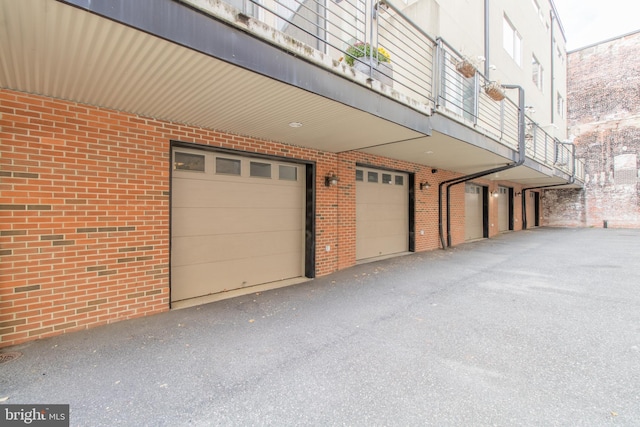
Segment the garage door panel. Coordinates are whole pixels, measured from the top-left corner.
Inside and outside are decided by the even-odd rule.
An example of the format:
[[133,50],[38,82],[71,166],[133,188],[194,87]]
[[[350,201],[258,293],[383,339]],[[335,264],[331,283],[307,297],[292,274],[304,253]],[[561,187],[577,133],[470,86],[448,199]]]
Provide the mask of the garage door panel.
[[[408,215],[409,208],[408,187],[408,173],[390,172],[367,168],[357,168],[357,177],[362,176],[361,180],[356,181],[356,260],[409,251],[409,241],[408,232],[409,228]],[[377,176],[378,182],[368,182],[370,175]],[[385,177],[389,182],[382,182]]]
[[[173,302],[197,296],[201,296],[288,279],[300,276],[298,263],[286,254],[271,254],[262,256],[253,260],[243,259],[226,260],[172,268],[172,287],[171,294]],[[254,268],[256,263],[266,267],[259,269]],[[212,270],[217,273],[212,275]]]
[[246,178],[247,183],[229,182],[217,182],[198,180],[176,180],[172,193],[173,197],[172,202],[174,207],[226,207],[230,206],[252,208],[283,207],[289,208],[300,207],[304,197],[304,193],[299,186],[283,185],[267,185],[263,183],[250,183],[251,179]]
[[[201,153],[206,157],[204,171],[174,170],[172,184],[171,299],[177,301],[229,290],[303,276],[305,267],[305,214],[306,196],[304,174],[300,173],[302,166],[277,161],[248,158],[198,150],[188,150],[192,153]],[[227,175],[213,173],[217,164],[216,156],[230,157],[234,159]],[[271,170],[272,178],[254,176],[266,170]],[[256,162],[270,166],[253,170],[249,165]],[[282,171],[283,179],[278,176]]]
[[505,187],[499,187],[498,190],[498,226],[500,232],[507,231],[509,230],[509,189]]
[[407,225],[406,223],[395,220],[381,220],[379,221],[364,221],[361,223],[362,227],[359,231],[361,232],[360,236],[364,238],[371,238],[375,236],[385,237],[392,236],[405,236],[405,232]]
[[399,203],[395,205],[391,204],[387,205],[371,204],[360,204],[361,207],[366,206],[366,209],[360,209],[356,214],[356,220],[368,221],[387,220],[403,220],[407,217],[406,210],[408,210],[408,206],[404,206],[404,201],[401,200],[402,204]]
[[271,231],[299,230],[304,227],[304,214],[301,208],[283,209],[262,209],[260,215],[256,215],[255,208],[238,208],[234,209],[216,208],[174,208],[173,213],[174,228],[173,232],[174,236],[189,236],[225,233],[245,233]]
[[[358,203],[383,205],[403,203],[406,199],[405,194],[398,194],[401,187],[406,190],[406,186],[394,186],[386,184],[376,184],[366,183],[361,186],[367,189],[365,191],[358,199]],[[382,186],[384,189],[377,188]]]
[[407,240],[396,235],[396,236],[386,236],[363,237],[357,240],[356,252],[359,254],[359,259],[363,259],[381,256],[395,253],[399,253],[407,251]]
[[253,259],[258,257],[265,253],[278,254],[287,253],[291,254],[300,252],[301,237],[298,229],[286,232],[265,232],[259,233],[203,235],[186,237],[175,237],[172,243],[172,248],[176,250],[171,259],[178,265],[187,265],[218,260],[240,259],[244,258]]
[[466,184],[465,189],[465,240],[470,240],[479,239],[484,237],[484,211],[483,202],[484,192],[482,187],[472,184]]

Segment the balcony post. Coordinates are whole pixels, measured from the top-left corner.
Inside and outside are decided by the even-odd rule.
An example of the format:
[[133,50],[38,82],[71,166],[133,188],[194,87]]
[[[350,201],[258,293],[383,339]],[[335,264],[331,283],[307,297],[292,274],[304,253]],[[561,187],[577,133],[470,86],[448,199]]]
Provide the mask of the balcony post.
[[442,79],[444,62],[443,58],[444,56],[444,52],[442,39],[438,38],[436,42],[436,47],[434,51],[434,57],[433,61],[434,65],[433,88],[433,92],[435,96],[436,104],[436,109],[441,104],[441,100],[443,96],[442,89]]

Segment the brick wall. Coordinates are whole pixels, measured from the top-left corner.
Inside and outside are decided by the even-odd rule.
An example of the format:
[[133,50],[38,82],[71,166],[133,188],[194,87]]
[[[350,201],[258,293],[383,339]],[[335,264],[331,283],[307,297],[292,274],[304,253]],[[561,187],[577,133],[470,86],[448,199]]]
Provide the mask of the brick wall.
[[[321,276],[355,264],[355,167],[357,163],[414,173],[416,185],[427,180],[432,187],[415,193],[416,251],[432,250],[439,247],[438,228],[438,183],[458,175],[445,171],[432,172],[431,167],[354,152],[336,154],[265,141],[141,117],[136,115],[6,90],[0,90],[0,341],[0,347],[140,316],[169,310],[169,249],[170,141],[175,140],[315,162],[316,168],[316,275]],[[464,242],[464,184],[452,188],[452,239],[454,245]],[[325,187],[324,176],[333,170],[340,178],[338,187]],[[491,236],[497,235],[497,205],[491,201]],[[477,180],[494,190],[500,183],[521,192],[521,187],[502,181]],[[520,202],[515,199],[516,218],[521,218]]]
[[602,227],[606,220],[608,227],[640,227],[640,188],[638,171],[640,167],[640,61],[635,60],[640,54],[640,31],[632,34],[570,53],[568,57],[568,105],[569,134],[575,137],[576,157],[585,160],[585,185],[583,190],[546,190],[544,216],[545,224],[553,226],[589,226]]
[[[158,121],[138,116],[59,100],[2,90],[0,94],[0,190],[0,284],[0,346],[8,345],[167,310],[169,286],[169,201],[170,139],[315,161],[317,166],[318,247],[336,246],[335,218],[337,214],[335,190],[324,188],[324,174],[335,167],[336,155]],[[336,264],[329,253],[317,251],[317,274],[322,275],[335,270]]]

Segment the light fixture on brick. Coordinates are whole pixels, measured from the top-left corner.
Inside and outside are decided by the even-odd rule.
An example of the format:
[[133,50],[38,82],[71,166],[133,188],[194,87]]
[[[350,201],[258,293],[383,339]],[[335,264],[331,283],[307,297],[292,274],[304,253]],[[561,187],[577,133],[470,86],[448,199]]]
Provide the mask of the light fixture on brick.
[[330,171],[325,177],[325,186],[327,187],[336,186],[338,183],[339,179],[335,173],[336,172]]
[[430,188],[431,186],[431,184],[429,182],[425,181],[426,182],[421,182],[419,185],[420,190],[424,190]]

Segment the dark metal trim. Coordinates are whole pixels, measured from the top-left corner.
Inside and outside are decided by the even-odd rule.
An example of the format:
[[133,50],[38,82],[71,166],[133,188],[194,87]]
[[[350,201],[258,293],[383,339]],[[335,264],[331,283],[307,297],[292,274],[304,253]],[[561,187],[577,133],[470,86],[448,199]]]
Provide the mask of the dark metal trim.
[[374,169],[391,172],[410,174],[410,175],[413,173],[406,170],[399,169],[395,168],[391,168],[382,166],[377,166],[377,165],[358,162],[355,162],[355,167],[369,168]]
[[483,190],[483,238],[489,238],[489,209],[490,195],[488,186],[482,186]]
[[534,196],[534,223],[537,228],[540,224],[540,193],[535,191]]
[[509,220],[509,224],[508,226],[510,231],[513,231],[515,229],[514,212],[514,190],[511,186],[508,189],[508,200],[509,204],[508,209]]
[[252,158],[276,161],[284,161],[289,163],[304,164],[302,165],[311,164],[315,166],[316,162],[311,160],[306,160],[290,157],[252,152],[242,151],[244,150],[233,149],[202,144],[175,140],[170,140],[171,146],[174,147],[178,147],[196,149],[213,152],[218,152],[245,157]]
[[169,270],[168,279],[168,299],[169,309],[173,309],[172,296],[172,273],[171,275],[172,265],[172,214],[173,192],[173,144],[171,140],[168,147],[168,153],[169,159],[168,163],[169,173],[169,181],[168,186],[169,190],[168,221],[169,219],[168,230],[168,272]]
[[307,163],[305,168],[306,176],[305,215],[305,276],[308,278],[316,278],[316,196],[315,187],[316,165],[311,163]]
[[409,173],[409,188],[408,223],[409,227],[408,244],[408,248],[410,252],[415,252],[415,240],[416,236],[415,229],[416,231],[415,220],[415,202],[416,196],[415,173]]

